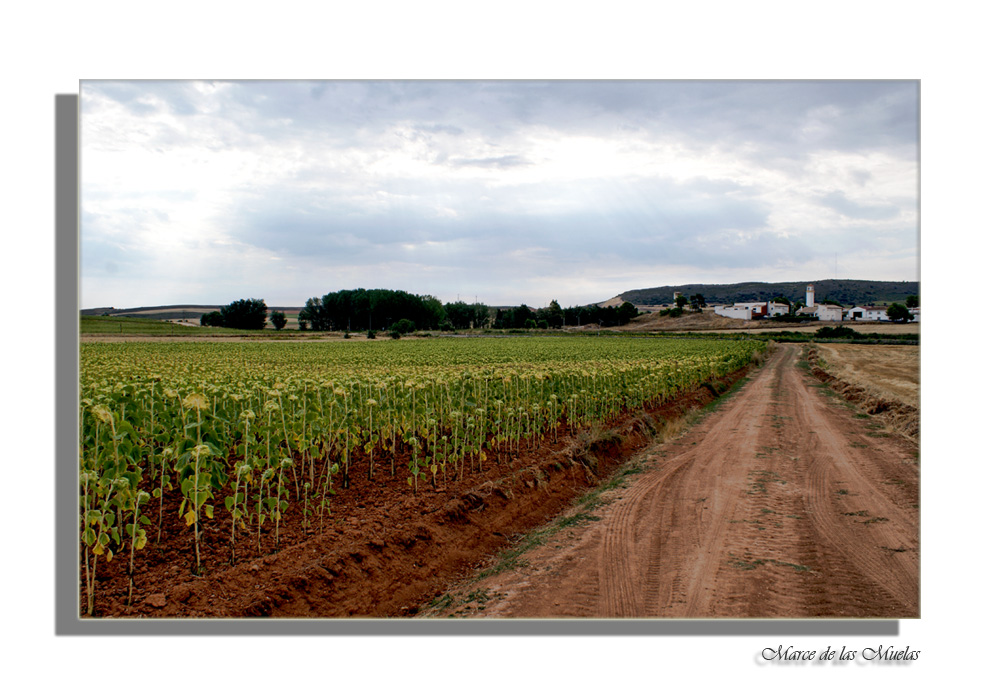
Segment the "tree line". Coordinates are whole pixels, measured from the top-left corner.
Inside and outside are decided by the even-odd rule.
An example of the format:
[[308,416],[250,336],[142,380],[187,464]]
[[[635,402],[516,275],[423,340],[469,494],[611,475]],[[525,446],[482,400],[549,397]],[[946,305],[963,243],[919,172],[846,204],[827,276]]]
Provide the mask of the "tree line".
[[[600,307],[594,304],[564,308],[554,299],[545,307],[533,309],[524,304],[507,308],[492,308],[482,303],[468,303],[461,301],[444,303],[430,294],[421,296],[398,290],[358,288],[327,293],[323,296],[309,298],[298,316],[300,330],[349,332],[368,331],[388,331],[403,334],[419,330],[500,329],[558,329],[568,325],[596,324],[605,327],[624,325],[639,314],[636,308],[628,302],[616,307]],[[262,299],[241,299],[201,317],[201,325],[239,329],[264,329],[268,319],[268,308]],[[283,313],[274,310],[269,317],[276,329],[282,329],[287,321]]]

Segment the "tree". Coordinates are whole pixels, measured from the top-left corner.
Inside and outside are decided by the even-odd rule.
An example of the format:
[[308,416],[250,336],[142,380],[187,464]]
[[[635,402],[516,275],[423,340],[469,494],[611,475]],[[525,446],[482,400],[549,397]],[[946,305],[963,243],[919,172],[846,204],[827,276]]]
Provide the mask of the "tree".
[[485,327],[490,323],[491,317],[491,312],[488,306],[479,302],[477,302],[472,305],[473,313],[473,319],[474,327],[479,328]]
[[305,305],[298,315],[300,329],[311,329],[315,331],[321,331],[327,329],[321,300],[316,296],[307,300]]
[[684,306],[688,304],[688,299],[682,295],[678,295],[675,299],[674,303],[675,303],[676,307],[683,309]]
[[638,311],[632,303],[627,301],[617,307],[615,313],[618,326],[619,325],[625,325],[632,319],[638,316]]
[[446,311],[440,300],[433,296],[424,294],[421,298],[423,309],[422,325],[429,329],[438,329],[442,324],[448,320]]
[[552,300],[546,308],[539,309],[536,313],[538,319],[539,327],[543,321],[551,328],[561,328],[564,321],[564,314],[562,308],[556,300]]
[[693,309],[698,309],[703,308],[707,305],[704,297],[702,293],[693,294],[690,300]]
[[907,308],[912,308],[919,307],[919,295],[909,295],[906,299],[905,304]]
[[904,305],[897,303],[892,303],[887,310],[887,315],[890,320],[894,322],[906,322],[913,319],[914,316],[910,313]]
[[220,310],[224,327],[245,330],[262,330],[267,322],[267,307],[262,299],[241,299],[231,303]]
[[463,329],[467,329],[473,326],[475,321],[475,312],[472,306],[462,301],[449,302],[443,306],[447,321],[455,328]]
[[274,310],[271,314],[270,319],[275,329],[280,331],[282,329],[286,326],[287,322],[286,316],[282,311]]
[[222,314],[218,311],[212,311],[201,316],[200,324],[203,326],[218,327],[223,327],[223,321]]

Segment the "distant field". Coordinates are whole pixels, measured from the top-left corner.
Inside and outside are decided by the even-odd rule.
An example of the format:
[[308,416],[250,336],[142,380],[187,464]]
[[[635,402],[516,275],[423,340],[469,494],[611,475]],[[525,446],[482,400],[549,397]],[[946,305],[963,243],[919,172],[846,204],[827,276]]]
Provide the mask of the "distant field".
[[[250,334],[256,335],[265,333],[277,335],[279,331],[271,330],[252,332],[223,328],[204,327],[172,322],[123,317],[83,316],[80,319],[80,333],[92,335],[116,335],[167,336],[244,336]],[[287,329],[282,331],[288,333]]]
[[769,320],[742,320],[720,316],[709,309],[701,313],[688,312],[678,318],[664,317],[655,312],[637,317],[625,329],[629,330],[648,331],[704,332],[721,333],[731,332],[754,334],[787,331],[792,332],[813,333],[823,326],[844,326],[849,327],[862,334],[874,333],[883,334],[920,334],[919,323],[898,324],[889,322],[827,322],[785,323]]
[[[126,318],[167,321],[200,328],[200,321],[203,314],[219,310],[221,306],[189,305],[175,305],[173,306],[139,307],[126,309],[116,308],[94,308],[81,310],[81,318],[102,318],[116,320]],[[276,310],[284,313],[287,321],[286,330],[298,330],[298,314],[302,308],[290,307],[269,307],[269,313]]]
[[761,321],[753,321],[753,326],[747,329],[739,331],[755,334],[773,332],[788,331],[808,333],[814,333],[824,326],[837,327],[842,326],[849,327],[862,335],[867,334],[893,335],[910,334],[920,334],[919,323],[910,323],[900,324],[888,322],[840,322],[808,323],[800,325],[790,325]]

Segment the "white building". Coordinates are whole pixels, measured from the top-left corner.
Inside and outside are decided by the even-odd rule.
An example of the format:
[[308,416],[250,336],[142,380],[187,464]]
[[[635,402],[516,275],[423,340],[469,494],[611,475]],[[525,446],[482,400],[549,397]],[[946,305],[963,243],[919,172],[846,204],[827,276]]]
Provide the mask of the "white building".
[[776,303],[772,301],[767,303],[767,314],[770,316],[775,316],[787,314],[791,311],[789,305],[781,303]]
[[838,306],[821,304],[802,308],[798,311],[798,315],[814,315],[818,321],[828,321],[839,322],[843,320],[843,308]]
[[744,320],[751,320],[753,317],[752,308],[744,306],[714,306],[713,309],[716,314],[725,317]]
[[730,306],[714,306],[713,310],[718,314],[723,316],[749,320],[762,318],[767,315],[769,306],[768,302],[747,302],[743,303],[736,303]]
[[887,308],[878,306],[857,306],[850,309],[847,314],[849,319],[855,321],[888,321]]

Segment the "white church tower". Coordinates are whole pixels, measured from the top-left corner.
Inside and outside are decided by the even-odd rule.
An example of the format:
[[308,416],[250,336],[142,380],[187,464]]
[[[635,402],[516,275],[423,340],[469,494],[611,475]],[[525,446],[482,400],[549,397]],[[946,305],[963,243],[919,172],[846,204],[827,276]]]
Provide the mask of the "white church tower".
[[815,304],[815,296],[814,287],[812,284],[808,284],[806,291],[806,307],[813,307]]

